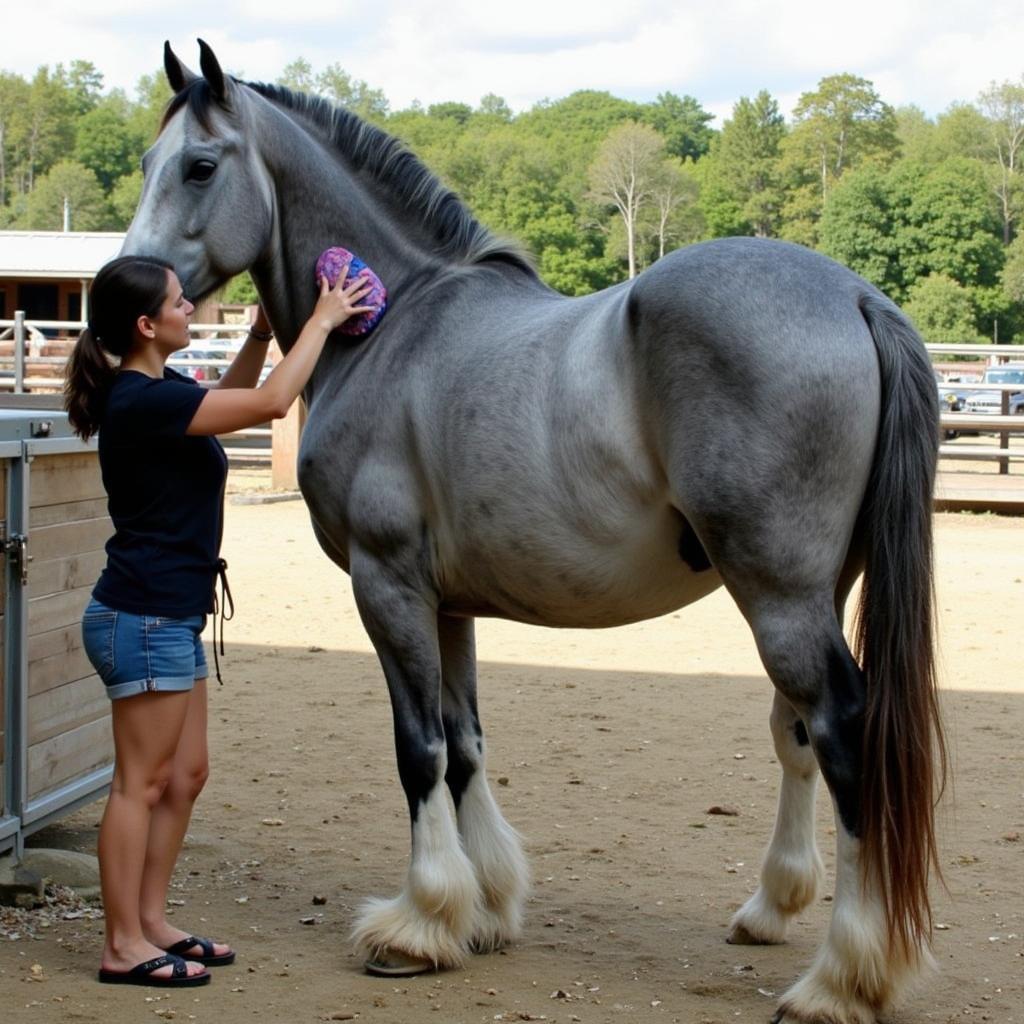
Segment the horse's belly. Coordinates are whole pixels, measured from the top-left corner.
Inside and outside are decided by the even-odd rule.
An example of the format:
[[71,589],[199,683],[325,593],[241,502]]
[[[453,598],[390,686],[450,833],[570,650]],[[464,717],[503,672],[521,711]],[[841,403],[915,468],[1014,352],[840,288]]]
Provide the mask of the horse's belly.
[[451,614],[503,617],[533,624],[588,629],[615,626],[663,615],[704,597],[722,583],[714,568],[688,564],[681,554],[678,516],[665,514],[655,528],[623,535],[616,544],[591,542],[568,530],[550,535],[541,542],[518,538],[492,538],[486,550],[474,551],[472,575],[452,580],[444,589],[443,610]]

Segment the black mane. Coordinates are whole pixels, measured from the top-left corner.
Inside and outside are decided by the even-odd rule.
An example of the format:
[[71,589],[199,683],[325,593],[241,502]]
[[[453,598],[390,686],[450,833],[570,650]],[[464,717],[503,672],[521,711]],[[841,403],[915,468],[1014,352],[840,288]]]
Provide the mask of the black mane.
[[[296,92],[281,86],[246,81],[241,83],[274,104],[298,114],[320,132],[343,153],[355,170],[366,172],[387,190],[404,209],[413,211],[434,238],[443,257],[470,264],[492,261],[508,263],[536,276],[531,260],[521,246],[498,237],[478,222],[455,193],[445,187],[431,171],[400,140],[326,99]],[[175,113],[187,103],[191,112],[205,129],[211,129],[209,114],[217,101],[205,79],[197,78],[171,100],[164,115],[161,130]]]

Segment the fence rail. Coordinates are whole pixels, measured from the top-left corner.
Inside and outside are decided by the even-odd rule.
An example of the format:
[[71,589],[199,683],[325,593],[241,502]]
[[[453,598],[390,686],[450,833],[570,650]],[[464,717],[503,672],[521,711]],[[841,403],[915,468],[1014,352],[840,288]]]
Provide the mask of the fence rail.
[[[43,354],[45,348],[63,344],[42,332],[56,330],[75,335],[85,327],[85,323],[49,320],[28,321],[20,310],[12,319],[0,319],[0,393],[46,390],[60,391],[67,354]],[[1023,390],[1019,384],[986,384],[980,381],[948,381],[940,386],[1001,394],[1001,414],[984,415],[942,412],[941,423],[945,436],[967,433],[996,433],[999,438],[998,445],[944,443],[939,446],[940,458],[948,459],[997,462],[1000,474],[1009,472],[1010,463],[1024,460],[1024,447],[1010,447],[1010,435],[1024,433],[1024,415],[1008,415],[1009,394]],[[168,365],[194,376],[201,370],[206,380],[216,380],[242,346],[249,324],[189,324],[191,340],[188,347],[168,358]],[[250,460],[271,460],[273,431],[269,426],[234,432],[220,437],[230,458]],[[1024,361],[1024,346],[927,344],[930,356],[969,355],[988,359]],[[1,350],[10,342],[10,354]],[[268,360],[264,372],[269,372],[272,363]],[[71,338],[62,342],[70,349]]]
[[[74,339],[50,339],[43,334],[43,330],[57,330],[77,335],[86,325],[80,322],[44,320],[27,321],[19,310],[13,319],[0,319],[0,347],[10,344],[10,354],[0,350],[0,392],[9,391],[15,394],[61,389],[68,354],[42,354],[44,349],[63,345],[69,349]],[[242,346],[249,324],[190,324],[189,329],[191,339],[188,348],[171,355],[167,365],[191,376],[201,372],[200,381],[216,381]],[[262,461],[271,459],[271,430],[269,426],[236,431],[220,437],[230,458]],[[263,372],[269,372],[272,365],[268,358]]]

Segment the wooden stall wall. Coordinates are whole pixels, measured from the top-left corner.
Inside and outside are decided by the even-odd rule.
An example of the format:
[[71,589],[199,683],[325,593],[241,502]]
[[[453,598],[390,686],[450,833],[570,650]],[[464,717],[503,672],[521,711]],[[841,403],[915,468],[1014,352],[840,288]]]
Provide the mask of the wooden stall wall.
[[36,456],[29,474],[29,551],[32,558],[28,573],[28,799],[34,800],[66,782],[112,761],[113,751],[109,720],[109,701],[82,648],[80,621],[94,584],[105,563],[104,544],[112,532],[96,451]]

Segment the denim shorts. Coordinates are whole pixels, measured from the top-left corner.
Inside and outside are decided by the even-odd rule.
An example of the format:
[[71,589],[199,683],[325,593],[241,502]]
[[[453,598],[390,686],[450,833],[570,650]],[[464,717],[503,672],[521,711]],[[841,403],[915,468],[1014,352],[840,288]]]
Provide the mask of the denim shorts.
[[88,658],[104,683],[111,700],[154,691],[171,692],[192,690],[195,680],[206,678],[208,671],[201,635],[206,619],[205,614],[182,618],[139,615],[111,609],[92,598],[84,613],[82,624],[83,645]]

